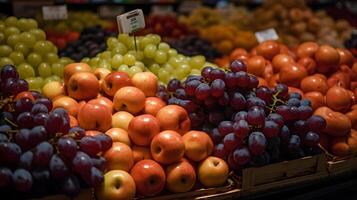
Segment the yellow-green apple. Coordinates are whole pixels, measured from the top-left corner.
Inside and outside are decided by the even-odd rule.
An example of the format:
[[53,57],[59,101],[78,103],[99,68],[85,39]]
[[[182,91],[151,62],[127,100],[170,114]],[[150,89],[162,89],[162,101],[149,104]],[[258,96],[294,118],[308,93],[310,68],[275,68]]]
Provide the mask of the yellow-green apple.
[[70,127],[78,126],[78,122],[76,118],[71,115],[69,115],[70,123]]
[[228,178],[229,169],[227,164],[224,160],[217,157],[211,156],[201,162],[198,167],[198,178],[201,183],[206,187],[216,187],[221,186],[225,184]]
[[111,111],[105,106],[98,103],[96,104],[91,104],[87,103],[79,110],[77,118],[80,126],[85,129],[88,130],[93,129],[91,130],[96,130],[104,132],[111,128],[112,121],[111,123],[112,118]]
[[127,131],[128,129],[129,124],[134,117],[131,113],[124,111],[118,111],[120,112],[116,112],[113,116],[112,114],[112,127],[115,128],[121,128]]
[[93,100],[88,101],[88,103],[93,104],[93,103],[96,104],[98,103],[103,105],[107,107],[112,113],[113,109],[113,102],[109,99],[103,96],[99,96],[95,99],[91,99]]
[[154,115],[152,116],[156,116],[157,112],[163,107],[167,105],[166,104],[164,101],[157,97],[147,97],[145,100],[144,113]]
[[117,72],[112,72],[105,77],[101,85],[103,91],[108,95],[112,97],[113,97],[118,90],[123,87],[128,86],[132,86],[132,82],[131,82],[130,78],[127,73],[123,72],[115,71]]
[[[94,73],[94,74],[97,78],[99,80],[99,84],[102,85],[104,79],[107,75],[111,73],[111,70],[104,68],[96,68],[93,73]],[[101,91],[101,88],[100,89]]]
[[67,85],[69,80],[72,75],[78,72],[90,72],[92,71],[89,65],[85,63],[72,63],[67,65],[66,65],[64,69],[63,74],[64,83]]
[[78,107],[78,102],[74,99],[70,97],[66,96],[61,96],[57,98],[53,101],[53,108],[63,107],[66,111],[67,109],[68,114],[69,114],[75,117],[77,116],[79,105]]
[[141,146],[133,145],[132,148],[134,160],[134,163],[136,163],[141,160],[148,159],[152,159],[152,158],[151,154],[150,149],[149,147],[145,147]]
[[117,128],[111,128],[105,132],[107,135],[111,137],[113,142],[121,142],[128,145],[129,146],[131,146],[131,142],[128,135],[127,131],[123,130],[125,129]]
[[160,132],[160,125],[158,120],[153,116],[149,114],[144,114],[134,117],[130,122],[128,128],[128,134],[131,140],[134,144],[142,146],[146,146],[150,145],[152,138]]
[[86,136],[93,136],[93,137],[102,133],[102,132],[95,130],[86,130],[85,133]]
[[156,76],[156,75],[151,72],[140,72],[133,75],[131,82],[132,80],[133,85],[143,91],[146,97],[155,96],[157,91],[158,84],[158,80]]
[[185,147],[184,143],[180,134],[174,131],[170,130],[166,130],[159,133],[153,138],[150,146],[152,157],[158,162],[162,164],[171,164],[180,161],[183,157],[184,155]]
[[195,168],[188,162],[183,160],[179,162],[168,166],[167,165],[166,172],[166,188],[170,191],[174,193],[177,193],[186,192],[192,189],[195,184],[196,180],[196,175]]
[[185,109],[177,105],[167,105],[159,110],[156,116],[160,123],[161,130],[173,130],[181,134],[182,135],[189,131],[191,126],[191,122],[187,112]]
[[133,153],[130,147],[127,145],[123,143],[119,142],[114,142],[111,148],[104,153],[103,156],[106,160],[107,161],[106,165],[106,169],[108,170],[112,170],[116,169],[123,170],[129,172],[133,165],[134,164]]
[[93,73],[87,72],[78,72],[74,74],[70,77],[70,78],[67,85],[66,84],[68,95],[71,97],[77,100],[87,100],[95,98],[98,95],[99,91],[99,82],[95,75]]
[[130,173],[134,180],[135,181],[137,193],[141,196],[154,196],[158,194],[164,189],[165,183],[165,179],[166,179],[164,170],[161,166],[161,165],[154,161],[152,160],[146,159],[138,162],[134,165]]
[[65,95],[65,93],[64,84],[58,81],[53,81],[45,84],[42,89],[43,95],[52,100],[56,98],[57,97]]
[[121,170],[112,170],[105,173],[104,177],[104,181],[101,185],[97,187],[95,191],[96,193],[96,197],[100,200],[127,200],[132,199],[135,197],[136,191],[136,186],[134,180],[131,176],[130,174],[125,171]]
[[184,134],[182,138],[184,142],[185,146],[185,156],[190,159],[194,161],[198,162],[203,160],[212,154],[213,148],[214,146],[212,141],[208,134],[202,131],[196,131],[192,130]]
[[115,111],[119,111],[122,110],[127,111],[133,114],[139,113],[144,108],[145,104],[145,94],[139,89],[135,87],[131,86],[125,86],[127,87],[123,87],[116,92],[114,96],[113,102]]

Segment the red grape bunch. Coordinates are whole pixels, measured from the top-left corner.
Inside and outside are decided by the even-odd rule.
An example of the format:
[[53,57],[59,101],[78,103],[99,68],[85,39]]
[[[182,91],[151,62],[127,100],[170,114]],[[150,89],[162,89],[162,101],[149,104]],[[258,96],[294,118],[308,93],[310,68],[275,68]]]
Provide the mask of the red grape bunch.
[[225,71],[219,68],[207,67],[203,68],[200,76],[189,76],[183,83],[176,79],[171,80],[166,87],[160,86],[157,95],[168,103],[183,106],[188,112],[194,129],[206,131],[211,137],[215,144],[214,155],[227,160],[231,168],[237,170],[251,166],[260,166],[284,160],[297,158],[307,155],[312,155],[320,153],[320,148],[318,147],[320,131],[326,126],[325,120],[318,116],[314,116],[310,101],[303,99],[299,93],[288,93],[288,86],[279,83],[274,89],[263,86],[258,86],[259,82],[257,77],[248,73],[245,63],[237,59],[231,63],[230,70]]
[[41,197],[45,195],[56,193],[64,193],[71,196],[76,195],[82,187],[93,187],[99,184],[103,181],[103,173],[105,165],[105,159],[98,154],[104,152],[110,148],[112,144],[111,138],[103,133],[93,136],[85,136],[85,130],[77,126],[70,127],[70,121],[69,116],[66,110],[62,108],[57,108],[53,109],[51,101],[37,93],[32,93],[25,97],[18,98],[19,92],[27,91],[28,88],[22,89],[23,85],[27,85],[26,80],[24,84],[18,79],[18,74],[14,66],[8,65],[3,67],[1,71],[2,105],[1,109],[0,140],[0,193],[9,196],[4,199],[20,199],[32,197]]

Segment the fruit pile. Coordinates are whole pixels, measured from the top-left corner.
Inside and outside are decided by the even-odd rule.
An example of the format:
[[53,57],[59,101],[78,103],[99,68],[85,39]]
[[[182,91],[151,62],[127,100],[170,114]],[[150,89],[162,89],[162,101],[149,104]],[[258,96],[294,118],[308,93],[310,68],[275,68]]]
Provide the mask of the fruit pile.
[[[104,132],[108,136],[112,138],[113,146],[101,154],[106,161],[106,170],[103,185],[96,187],[96,194],[99,199],[130,199],[136,196],[154,196],[160,194],[166,185],[167,190],[173,192],[185,192],[191,190],[196,184],[196,178],[204,187],[214,187],[223,185],[227,181],[229,169],[225,161],[219,158],[210,156],[213,150],[213,142],[207,133],[200,131],[191,131],[191,122],[185,109],[176,105],[168,105],[156,96],[159,79],[151,72],[138,72],[131,77],[125,72],[111,72],[107,69],[99,68],[93,72],[89,65],[82,63],[73,63],[66,66],[64,70],[64,84],[53,82],[46,84],[43,89],[44,95],[53,100],[53,104],[67,110],[71,119],[86,131],[86,135],[97,137],[98,132]],[[118,181],[122,182],[123,191],[118,192],[112,188]],[[92,150],[98,150],[93,145]]]
[[8,199],[19,199],[38,197],[42,197],[46,195],[61,193],[71,196],[77,195],[82,187],[94,187],[101,184],[103,180],[103,172],[105,164],[105,159],[98,154],[111,148],[112,142],[111,138],[105,134],[101,133],[95,136],[86,136],[84,130],[78,126],[71,125],[71,120],[65,109],[61,108],[56,108],[52,102],[38,93],[29,92],[27,82],[20,78],[14,66],[10,65],[4,65],[1,71],[1,114],[0,137],[0,160],[1,164],[0,171],[0,192]]
[[215,144],[214,155],[228,161],[230,168],[237,170],[250,166],[260,166],[279,161],[298,158],[308,155],[314,155],[320,153],[319,142],[319,135],[326,125],[325,120],[321,117],[312,115],[313,111],[308,100],[303,99],[299,93],[289,93],[286,85],[280,84],[271,89],[265,86],[258,86],[259,82],[255,76],[248,74],[246,65],[242,61],[236,60],[230,66],[230,71],[226,72],[219,68],[205,67],[201,76],[189,76],[183,83],[174,78],[167,84],[167,91],[164,87],[158,95],[166,92],[168,104],[176,104],[185,108],[188,112],[194,129],[208,132]]
[[220,57],[220,53],[214,48],[210,42],[197,36],[185,36],[171,42],[171,46],[176,49],[179,53],[181,53],[187,56],[192,56],[201,55],[205,56],[208,60],[212,60],[216,58]]
[[[332,153],[337,156],[345,156],[356,152],[355,140],[353,139],[356,126],[357,112],[355,111],[356,97],[357,66],[353,55],[347,49],[334,48],[328,45],[319,45],[314,42],[306,42],[301,44],[295,49],[290,49],[285,46],[274,41],[265,41],[256,47],[249,53],[242,49],[236,49],[224,62],[228,60],[240,59],[248,66],[246,71],[259,77],[260,85],[265,85],[271,87],[275,87],[279,82],[289,86],[289,91],[293,91],[298,92],[311,101],[311,105],[316,115],[320,115],[326,120],[327,124],[326,128],[321,136],[323,146]],[[341,143],[345,145],[341,151]]]
[[352,28],[346,20],[339,20],[335,21],[333,18],[328,16],[324,10],[322,10],[315,12],[310,9],[303,0],[286,1],[280,0],[276,0],[272,1],[267,1],[253,12],[254,23],[252,28],[257,31],[263,30],[269,28],[275,28],[284,43],[290,46],[296,46],[301,43],[307,41],[315,41],[320,44],[328,44],[337,47],[342,47],[345,40],[349,38]]
[[161,14],[152,14],[147,17],[145,21],[146,25],[145,29],[139,31],[138,35],[156,34],[160,35],[165,41],[168,40],[179,38],[183,36],[190,35],[195,35],[198,33],[191,27],[195,27],[193,26],[188,26],[184,24],[179,22],[176,16],[168,14],[163,15]]
[[96,27],[90,27],[84,28],[81,32],[79,37],[78,40],[70,42],[59,50],[59,55],[63,57],[69,57],[75,61],[77,61],[77,62],[81,60],[85,57],[93,57],[99,53],[100,52],[105,51],[106,47],[106,39],[111,36],[115,35],[115,33],[113,32],[107,31],[103,29],[103,28],[99,26],[94,26]]
[[176,50],[172,48],[166,43],[161,41],[161,37],[158,35],[152,34],[136,37],[136,47],[135,45],[134,38],[126,34],[119,34],[117,38],[113,37],[108,38],[107,42],[108,50],[98,54],[93,58],[85,58],[81,61],[87,63],[92,67],[105,68],[109,70],[126,72],[131,76],[139,72],[147,71],[148,70],[154,73],[159,79],[161,83],[166,84],[172,78],[184,79],[187,75],[200,73],[200,69],[209,64],[206,61],[205,57],[201,56],[187,57],[181,54],[178,54]]
[[64,48],[67,44],[68,42],[72,42],[78,40],[80,33],[76,31],[72,31],[65,33],[60,33],[54,32],[54,33],[47,31],[46,34],[46,36],[50,42],[51,41],[54,44],[59,48]]
[[40,91],[44,83],[54,80],[59,80],[61,76],[62,78],[64,65],[73,62],[68,58],[59,58],[57,54],[57,47],[50,42],[46,40],[45,32],[37,28],[37,22],[33,19],[28,19],[22,18],[18,19],[15,17],[9,17],[3,20],[0,20],[0,67],[9,64],[16,65],[17,70],[21,78],[26,80],[28,82],[30,89]]

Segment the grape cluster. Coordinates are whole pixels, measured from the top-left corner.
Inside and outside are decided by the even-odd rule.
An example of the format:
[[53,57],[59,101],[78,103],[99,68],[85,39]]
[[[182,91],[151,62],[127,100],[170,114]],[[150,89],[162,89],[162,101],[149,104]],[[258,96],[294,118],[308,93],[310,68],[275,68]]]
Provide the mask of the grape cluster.
[[[69,116],[66,110],[62,108],[52,109],[52,102],[48,99],[38,95],[19,98],[13,98],[17,93],[13,92],[9,95],[7,92],[2,94],[1,101],[0,142],[0,192],[15,198],[22,198],[34,196],[43,196],[54,192],[58,193],[62,192],[68,195],[74,195],[78,193],[81,187],[89,186],[93,187],[99,184],[103,181],[103,173],[105,162],[103,157],[98,156],[99,153],[108,150],[112,144],[111,138],[103,133],[93,136],[86,136],[85,130],[77,126],[71,127]],[[8,65],[1,70],[1,84],[3,91],[10,91],[9,80],[15,80],[12,87],[17,88],[23,87],[19,84],[18,74],[14,66]],[[17,92],[22,90],[16,89]]]
[[197,36],[184,36],[186,37],[182,37],[179,39],[175,40],[170,44],[173,48],[177,49],[178,52],[188,56],[192,56],[201,55],[205,56],[208,60],[212,60],[221,56],[217,49],[215,49],[209,41],[201,38]]
[[46,35],[44,31],[38,28],[38,24],[34,19],[18,18],[12,16],[0,21],[0,67],[7,64],[16,65],[17,70],[21,78],[26,80],[28,82],[30,89],[40,91],[43,85],[47,82],[60,79],[63,75],[63,70],[64,66],[72,62],[72,60],[68,58],[59,58],[57,54],[57,49],[55,45],[49,41],[46,40]]
[[106,47],[106,42],[105,44],[106,39],[110,36],[115,36],[114,32],[111,32],[104,30],[100,25],[93,27],[88,27],[83,29],[78,40],[73,42],[68,43],[66,47],[62,49],[59,50],[59,55],[63,57],[69,57],[78,62],[83,58],[86,57],[93,57],[100,52],[105,51]]
[[307,155],[313,155],[320,152],[319,143],[319,135],[326,125],[325,119],[314,115],[309,100],[302,99],[299,93],[288,93],[288,86],[279,83],[274,89],[263,86],[258,86],[259,82],[255,76],[247,73],[245,64],[238,59],[230,64],[230,72],[218,68],[206,67],[201,71],[201,75],[193,76],[188,76],[186,80],[182,82],[176,79],[171,79],[166,88],[160,86],[157,95],[169,104],[176,104],[185,108],[188,112],[194,129],[206,131],[211,137],[215,144],[214,155],[228,160],[231,168],[238,170],[248,166],[259,166],[283,160],[297,158]]

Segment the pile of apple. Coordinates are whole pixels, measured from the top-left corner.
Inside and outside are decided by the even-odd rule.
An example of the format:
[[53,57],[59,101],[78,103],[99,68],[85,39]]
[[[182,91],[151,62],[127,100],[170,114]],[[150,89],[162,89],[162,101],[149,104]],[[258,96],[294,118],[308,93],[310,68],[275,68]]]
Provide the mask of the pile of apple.
[[329,45],[320,45],[315,42],[305,42],[294,48],[289,48],[285,45],[276,41],[265,41],[255,47],[249,52],[240,48],[234,50],[228,57],[218,60],[217,64],[221,66],[227,66],[232,61],[236,59],[242,60],[247,66],[247,72],[255,75],[258,77],[260,85],[275,87],[279,82],[289,86],[289,92],[298,92],[311,101],[311,105],[316,115],[322,116],[327,121],[327,126],[321,138],[321,145],[335,156],[344,157],[353,154],[357,154],[357,112],[356,108],[357,82],[357,63],[355,58],[351,52],[346,49],[339,48],[335,48]]
[[213,150],[213,143],[209,135],[201,131],[191,131],[191,122],[185,109],[176,105],[166,105],[164,101],[155,96],[158,86],[157,76],[150,72],[143,72],[137,73],[131,78],[125,72],[111,72],[106,69],[97,69],[95,73],[86,63],[74,63],[66,66],[64,70],[64,84],[57,82],[48,83],[43,89],[44,95],[53,100],[53,107],[64,107],[71,116],[72,124],[78,124],[85,129],[87,135],[95,135],[103,131],[113,139],[113,146],[101,155],[107,160],[104,178],[104,183],[96,189],[96,194],[99,199],[131,199],[135,196],[154,196],[160,194],[165,188],[172,193],[187,192],[199,183],[206,187],[217,187],[225,184],[228,178],[229,168],[225,161],[219,158],[210,156]]

